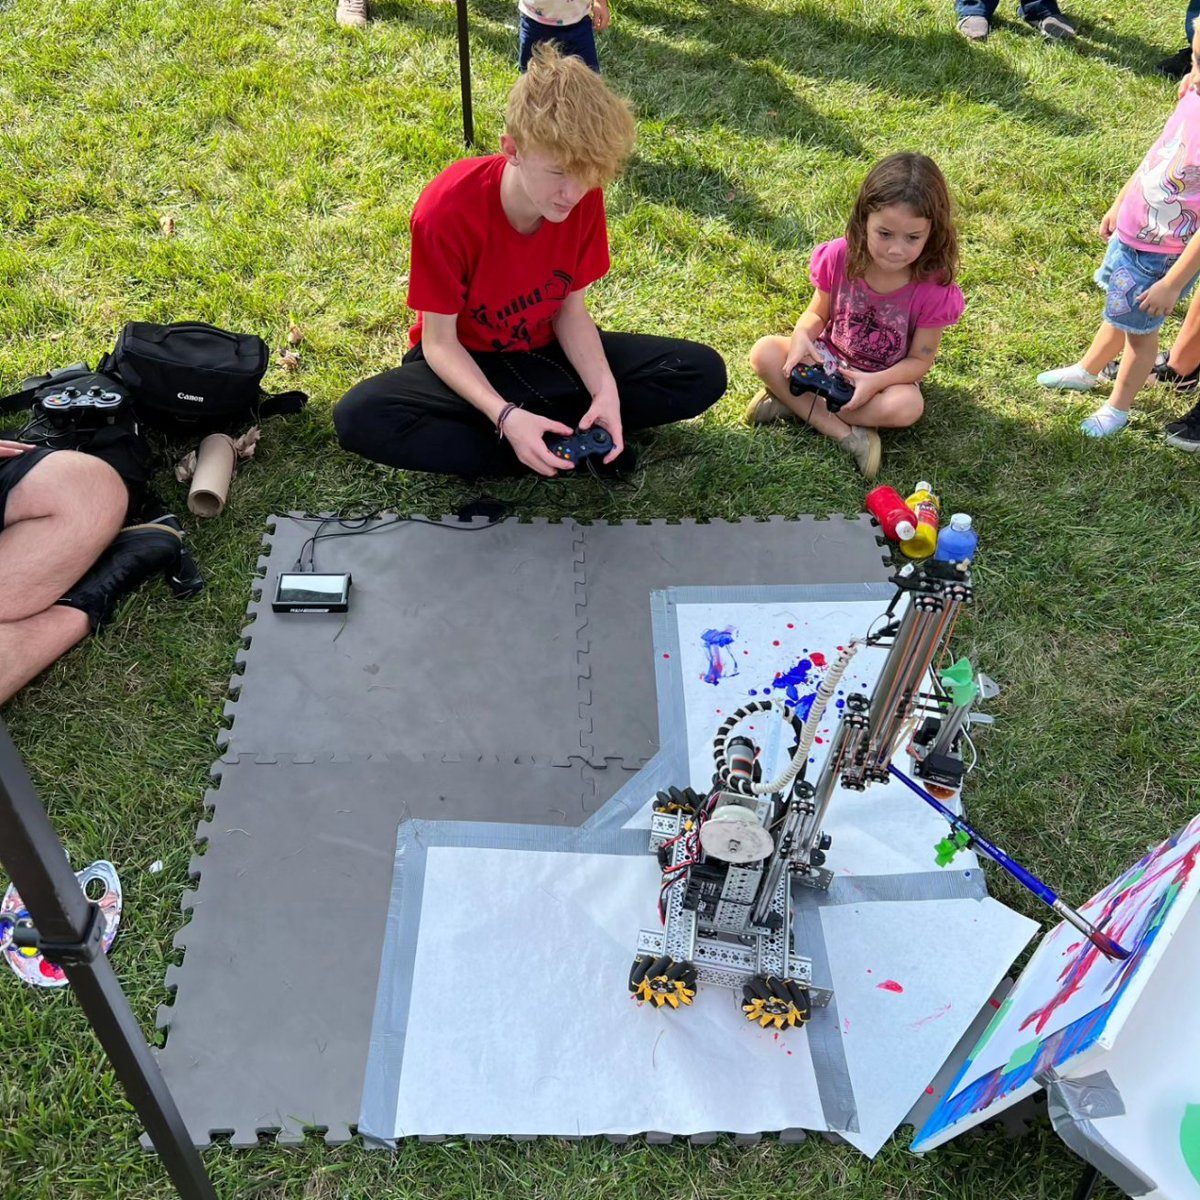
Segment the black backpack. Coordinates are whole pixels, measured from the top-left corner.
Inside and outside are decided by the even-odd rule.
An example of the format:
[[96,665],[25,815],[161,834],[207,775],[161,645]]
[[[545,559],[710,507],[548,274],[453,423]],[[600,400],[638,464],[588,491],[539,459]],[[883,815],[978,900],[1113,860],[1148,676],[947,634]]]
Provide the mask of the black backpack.
[[100,362],[100,370],[119,379],[130,391],[137,414],[146,425],[173,434],[239,431],[247,425],[274,414],[298,412],[308,400],[306,394],[297,390],[273,395],[262,392],[260,384],[268,365],[269,352],[266,343],[256,335],[232,333],[204,323],[186,322],[164,325],[132,321],[123,327],[113,351]]

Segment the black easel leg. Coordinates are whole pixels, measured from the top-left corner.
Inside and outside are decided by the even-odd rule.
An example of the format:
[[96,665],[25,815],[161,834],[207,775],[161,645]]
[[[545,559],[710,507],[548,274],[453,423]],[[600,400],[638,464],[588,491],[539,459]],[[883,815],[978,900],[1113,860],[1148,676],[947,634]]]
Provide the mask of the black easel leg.
[[0,857],[35,925],[46,960],[60,963],[130,1100],[159,1154],[182,1200],[218,1200],[212,1184],[107,957],[99,951],[97,908],[86,899],[4,724],[0,720]]
[[473,110],[472,105],[469,34],[467,0],[456,0],[457,16],[457,25],[464,137],[467,147],[474,146]]
[[1100,1179],[1100,1174],[1097,1168],[1089,1165],[1082,1176],[1072,1200],[1090,1200]]

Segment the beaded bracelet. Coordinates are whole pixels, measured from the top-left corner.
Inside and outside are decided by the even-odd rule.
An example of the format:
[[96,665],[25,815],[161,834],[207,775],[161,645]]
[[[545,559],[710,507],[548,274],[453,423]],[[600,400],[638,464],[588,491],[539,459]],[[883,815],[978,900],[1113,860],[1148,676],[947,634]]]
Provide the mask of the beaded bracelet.
[[496,419],[496,427],[499,440],[503,440],[504,436],[503,431],[503,426],[506,420],[514,409],[520,407],[516,402],[508,402]]

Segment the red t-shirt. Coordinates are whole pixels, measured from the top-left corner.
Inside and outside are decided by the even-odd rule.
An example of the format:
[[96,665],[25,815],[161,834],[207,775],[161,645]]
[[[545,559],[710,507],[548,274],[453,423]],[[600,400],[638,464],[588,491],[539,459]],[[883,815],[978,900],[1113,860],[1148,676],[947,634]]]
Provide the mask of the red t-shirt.
[[561,224],[545,220],[533,234],[521,234],[511,225],[502,206],[499,186],[506,159],[501,155],[461,160],[448,167],[425,187],[412,213],[410,273],[408,303],[419,315],[410,332],[410,346],[420,342],[423,313],[457,314],[457,337],[465,349],[476,352],[533,350],[553,341],[553,322],[568,293],[581,290],[607,273],[610,264],[602,190],[588,191]]

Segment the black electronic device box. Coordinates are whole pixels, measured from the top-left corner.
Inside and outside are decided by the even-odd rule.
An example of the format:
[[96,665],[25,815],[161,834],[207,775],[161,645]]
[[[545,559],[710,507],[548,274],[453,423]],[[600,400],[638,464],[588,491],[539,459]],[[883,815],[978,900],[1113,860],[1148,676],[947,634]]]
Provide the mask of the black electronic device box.
[[348,611],[350,590],[352,578],[348,573],[287,572],[279,574],[272,607],[275,613],[343,613]]

